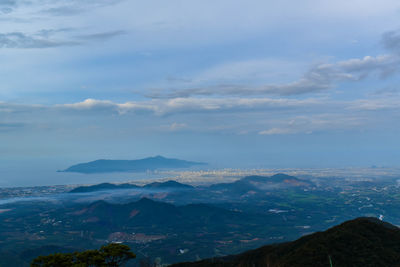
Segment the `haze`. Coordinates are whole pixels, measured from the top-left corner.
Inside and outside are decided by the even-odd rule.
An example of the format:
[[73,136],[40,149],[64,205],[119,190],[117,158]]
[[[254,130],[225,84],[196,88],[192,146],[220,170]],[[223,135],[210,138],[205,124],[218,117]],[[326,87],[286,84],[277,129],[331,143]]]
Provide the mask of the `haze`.
[[400,47],[400,4],[396,1],[351,0],[345,1],[197,1],[72,0],[68,1],[50,0],[25,1],[11,0],[0,2],[0,149],[1,185],[11,185],[14,178],[21,184],[43,183],[43,173],[54,174],[56,184],[69,183],[68,176],[55,176],[55,171],[79,162],[100,159],[135,159],[156,155],[205,162],[218,167],[325,167],[372,166],[399,167],[400,145],[400,91],[399,87]]

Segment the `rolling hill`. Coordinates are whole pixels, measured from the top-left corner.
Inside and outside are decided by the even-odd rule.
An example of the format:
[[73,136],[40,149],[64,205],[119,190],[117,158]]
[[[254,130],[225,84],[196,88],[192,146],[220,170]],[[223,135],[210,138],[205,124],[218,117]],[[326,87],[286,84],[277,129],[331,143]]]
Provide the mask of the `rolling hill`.
[[[231,183],[222,183],[214,184],[209,186],[203,187],[211,191],[214,190],[222,190],[240,194],[249,191],[265,191],[286,188],[295,188],[310,187],[314,185],[309,181],[299,179],[295,177],[284,174],[277,174],[272,176],[248,176]],[[155,182],[140,186],[128,183],[120,184],[105,183],[87,186],[80,186],[71,190],[70,193],[81,193],[101,191],[105,190],[128,189],[141,189],[174,190],[192,189],[197,190],[193,186],[177,182],[173,180],[170,180],[165,182]]]
[[68,192],[70,193],[87,193],[92,192],[112,190],[125,189],[138,189],[161,190],[181,190],[194,188],[192,186],[184,184],[171,180],[164,182],[156,182],[144,185],[145,186],[140,186],[133,184],[128,183],[118,184],[105,183],[87,186],[80,186],[73,189]]
[[256,223],[259,218],[240,212],[232,211],[206,204],[192,204],[180,206],[176,206],[168,203],[156,201],[147,198],[143,198],[137,201],[124,204],[116,204],[103,201],[98,201],[66,211],[57,211],[56,214],[59,220],[66,221],[65,216],[71,221],[71,225],[84,229],[91,229],[101,235],[107,233],[114,231],[121,231],[121,229],[135,229],[135,231],[154,232],[172,232],[195,231],[215,232],[216,230],[224,232],[231,231],[237,227],[246,226],[250,221]]
[[309,181],[299,179],[295,177],[284,174],[276,174],[272,176],[247,176],[241,179],[231,183],[222,183],[216,184],[209,186],[209,189],[214,190],[222,190],[232,192],[230,193],[242,194],[249,191],[263,191],[276,190],[284,188],[291,188],[310,187],[314,185]]

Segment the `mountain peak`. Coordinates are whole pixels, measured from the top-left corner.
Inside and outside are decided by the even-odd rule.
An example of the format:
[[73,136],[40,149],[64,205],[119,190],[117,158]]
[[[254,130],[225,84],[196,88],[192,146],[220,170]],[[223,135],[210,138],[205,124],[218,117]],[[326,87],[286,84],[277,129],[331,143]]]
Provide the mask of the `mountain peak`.
[[173,180],[169,180],[165,182],[155,182],[148,184],[145,185],[144,188],[182,188],[193,188],[191,185],[183,184]]

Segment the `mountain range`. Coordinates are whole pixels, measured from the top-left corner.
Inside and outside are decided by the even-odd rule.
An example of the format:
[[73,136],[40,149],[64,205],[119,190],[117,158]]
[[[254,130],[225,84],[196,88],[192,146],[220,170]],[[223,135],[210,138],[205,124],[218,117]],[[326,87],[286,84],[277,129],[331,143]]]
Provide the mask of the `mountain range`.
[[236,181],[229,183],[219,183],[204,187],[196,187],[171,180],[164,182],[155,182],[140,186],[129,183],[117,184],[105,183],[87,186],[80,186],[71,190],[70,193],[80,193],[122,189],[157,189],[161,190],[194,189],[207,189],[211,191],[218,190],[228,191],[232,193],[244,193],[250,191],[264,191],[284,188],[309,187],[313,186],[313,183],[309,181],[299,179],[295,177],[284,174],[277,174],[272,176],[248,176]]
[[83,193],[101,191],[107,190],[130,189],[156,189],[163,190],[186,189],[190,189],[195,188],[190,185],[184,184],[171,180],[164,182],[155,182],[147,184],[143,186],[139,186],[134,184],[126,183],[121,184],[103,183],[94,185],[86,186],[80,186],[73,189],[68,193]]
[[[225,225],[230,223],[245,224],[250,218],[245,214],[228,210],[205,204],[193,204],[181,206],[176,206],[168,203],[156,201],[147,198],[143,198],[137,201],[124,204],[115,204],[102,201],[97,201],[86,206],[77,208],[68,212],[68,216],[75,221],[75,223],[91,229],[97,229],[97,231],[102,228],[107,229],[99,232],[105,233],[108,231],[122,229],[135,229],[154,228],[154,232],[161,232],[167,228],[178,230],[178,229],[185,230],[189,228],[194,232],[197,228],[202,229],[208,228],[212,229],[225,227]],[[215,223],[207,225],[211,219]]]
[[248,176],[234,182],[230,183],[226,183],[212,184],[209,188],[213,190],[218,190],[231,191],[237,193],[242,193],[250,191],[263,191],[277,189],[293,187],[308,187],[313,186],[312,182],[296,178],[296,177],[280,173],[270,176]]

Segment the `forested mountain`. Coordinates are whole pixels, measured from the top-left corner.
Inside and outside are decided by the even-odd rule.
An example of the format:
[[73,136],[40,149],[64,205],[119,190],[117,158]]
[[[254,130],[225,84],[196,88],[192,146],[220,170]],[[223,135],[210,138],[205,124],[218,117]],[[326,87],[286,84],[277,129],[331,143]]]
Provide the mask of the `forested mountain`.
[[319,232],[305,236],[295,241],[279,244],[269,245],[237,255],[218,258],[214,258],[191,263],[185,263],[175,264],[170,267],[278,267],[313,266],[317,267],[334,266],[348,267],[367,266],[400,266],[400,229],[388,223],[382,222],[375,218],[359,218],[354,220],[348,221],[323,232]]

